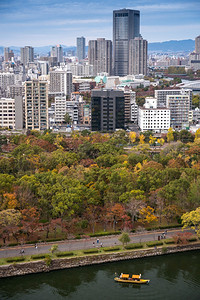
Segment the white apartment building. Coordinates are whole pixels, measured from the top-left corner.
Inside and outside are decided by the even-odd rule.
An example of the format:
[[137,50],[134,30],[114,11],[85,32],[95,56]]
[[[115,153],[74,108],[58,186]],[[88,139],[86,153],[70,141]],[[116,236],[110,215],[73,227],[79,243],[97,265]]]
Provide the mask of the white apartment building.
[[75,100],[66,101],[66,96],[62,95],[55,97],[55,123],[61,123],[64,121],[64,117],[66,113],[68,113],[71,119],[73,124],[78,124],[79,118],[79,102]]
[[138,116],[138,107],[136,103],[136,93],[134,91],[130,91],[125,89],[124,92],[124,107],[125,119],[125,123],[127,123],[131,121],[135,123],[137,123],[137,118],[138,120],[137,114]]
[[0,73],[0,88],[2,91],[6,91],[7,89],[10,85],[14,85],[15,83],[15,77],[14,73],[5,72],[1,72],[3,73]]
[[61,96],[56,96],[55,99],[55,122],[58,123],[62,123],[64,121],[64,117],[66,113],[66,96],[60,95]]
[[71,119],[73,124],[78,124],[79,118],[79,105],[78,101],[66,101],[66,113],[68,113]]
[[73,76],[80,76],[89,77],[93,76],[93,65],[86,63],[82,64],[76,63],[70,63],[72,64],[68,64],[67,66],[70,70],[72,72]]
[[181,130],[187,128],[185,127],[189,127],[189,120],[190,100],[190,95],[188,94],[180,94],[178,95],[167,95],[167,106],[170,110],[171,116],[171,127],[176,130]]
[[71,95],[72,89],[72,72],[70,71],[65,71],[61,69],[60,69],[53,71],[49,72],[50,76],[49,94],[58,94]]
[[144,106],[145,107],[139,107],[138,116],[138,125],[140,129],[143,133],[143,131],[151,130],[155,132],[165,132],[169,129],[170,125],[170,109],[166,108],[157,108],[157,102],[155,98],[152,98],[148,97]]
[[3,127],[7,127],[13,129],[15,129],[15,99],[7,98],[1,98],[0,101],[0,126]]
[[17,96],[16,99],[8,98],[0,98],[0,127],[7,127],[11,129],[22,129],[23,127],[23,102],[22,97]]
[[166,107],[167,103],[167,96],[170,95],[189,95],[190,99],[190,109],[192,109],[192,90],[190,89],[175,89],[173,90],[155,90],[155,98],[157,98],[157,107]]

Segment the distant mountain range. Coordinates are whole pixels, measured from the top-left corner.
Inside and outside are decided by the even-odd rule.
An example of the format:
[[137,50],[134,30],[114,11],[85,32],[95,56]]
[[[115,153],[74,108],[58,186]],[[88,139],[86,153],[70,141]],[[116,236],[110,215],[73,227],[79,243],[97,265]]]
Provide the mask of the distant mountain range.
[[[193,51],[195,47],[195,41],[191,39],[186,39],[188,40],[174,40],[162,42],[149,43],[148,45],[148,49],[149,53],[155,52],[166,53],[171,53],[184,52],[188,53]],[[43,55],[47,55],[50,51],[52,44],[48,46],[38,47],[34,47],[34,52],[42,56]],[[65,53],[66,52],[72,50],[76,51],[76,47],[74,46],[68,46],[62,45]],[[20,54],[20,47],[12,46],[9,48],[13,50],[15,54]],[[4,46],[0,46],[0,55],[3,55]],[[87,46],[86,48],[86,53],[87,51]]]
[[174,52],[190,52],[194,51],[195,45],[195,41],[191,39],[186,39],[188,40],[174,40],[162,42],[150,43],[148,45],[148,51],[151,52],[167,52],[165,53]]

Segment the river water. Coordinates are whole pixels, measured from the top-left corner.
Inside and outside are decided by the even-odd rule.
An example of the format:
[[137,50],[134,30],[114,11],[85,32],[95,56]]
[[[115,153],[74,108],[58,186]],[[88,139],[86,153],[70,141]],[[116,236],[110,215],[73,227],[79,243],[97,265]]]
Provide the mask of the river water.
[[[158,299],[167,300],[200,300],[200,251],[191,251],[189,252],[181,253],[148,258],[139,259],[110,263],[51,272],[4,279],[0,279],[0,300],[8,299],[11,300],[58,300],[62,299],[81,300],[118,300],[125,299],[144,300],[142,299],[154,300]],[[121,284],[113,281],[115,272],[142,274],[142,278],[150,279],[150,284],[137,286],[130,284]]]

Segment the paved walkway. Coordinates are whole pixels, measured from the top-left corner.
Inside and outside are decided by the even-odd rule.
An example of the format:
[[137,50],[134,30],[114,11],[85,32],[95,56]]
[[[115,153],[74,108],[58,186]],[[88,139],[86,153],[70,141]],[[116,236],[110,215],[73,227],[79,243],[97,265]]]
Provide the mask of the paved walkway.
[[[31,255],[36,254],[49,253],[52,245],[57,244],[58,246],[58,250],[63,251],[71,251],[76,250],[87,249],[96,247],[100,247],[102,242],[103,247],[118,245],[122,245],[119,241],[119,236],[117,235],[111,236],[107,236],[95,238],[88,238],[77,240],[67,240],[55,242],[43,243],[38,243],[36,249],[35,245],[26,245],[11,247],[4,247],[0,248],[0,258],[10,257],[15,256],[19,256],[22,249],[24,249],[24,255]],[[132,233],[129,235],[131,240],[130,243],[134,243],[145,242],[149,241],[158,240],[158,235],[160,235],[165,231],[158,231],[138,233]],[[181,229],[172,229],[167,231],[166,238],[170,238],[174,235],[183,232]],[[184,232],[189,232],[194,233],[194,230],[184,230]],[[98,238],[99,242],[96,242]]]

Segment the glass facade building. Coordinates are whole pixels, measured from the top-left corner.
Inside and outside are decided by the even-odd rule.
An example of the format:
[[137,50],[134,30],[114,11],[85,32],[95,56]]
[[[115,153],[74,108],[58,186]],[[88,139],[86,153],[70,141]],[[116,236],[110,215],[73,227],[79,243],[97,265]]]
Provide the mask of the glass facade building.
[[118,10],[113,11],[113,49],[114,75],[121,76],[126,76],[129,72],[129,41],[140,35],[140,12],[136,10],[124,9]]
[[91,107],[91,127],[92,131],[101,131],[106,132],[113,131],[116,129],[124,129],[124,92],[122,91],[102,89],[100,90],[92,90]]
[[84,58],[85,60],[85,39],[82,35],[82,37],[77,37],[77,56],[79,61],[83,60]]

